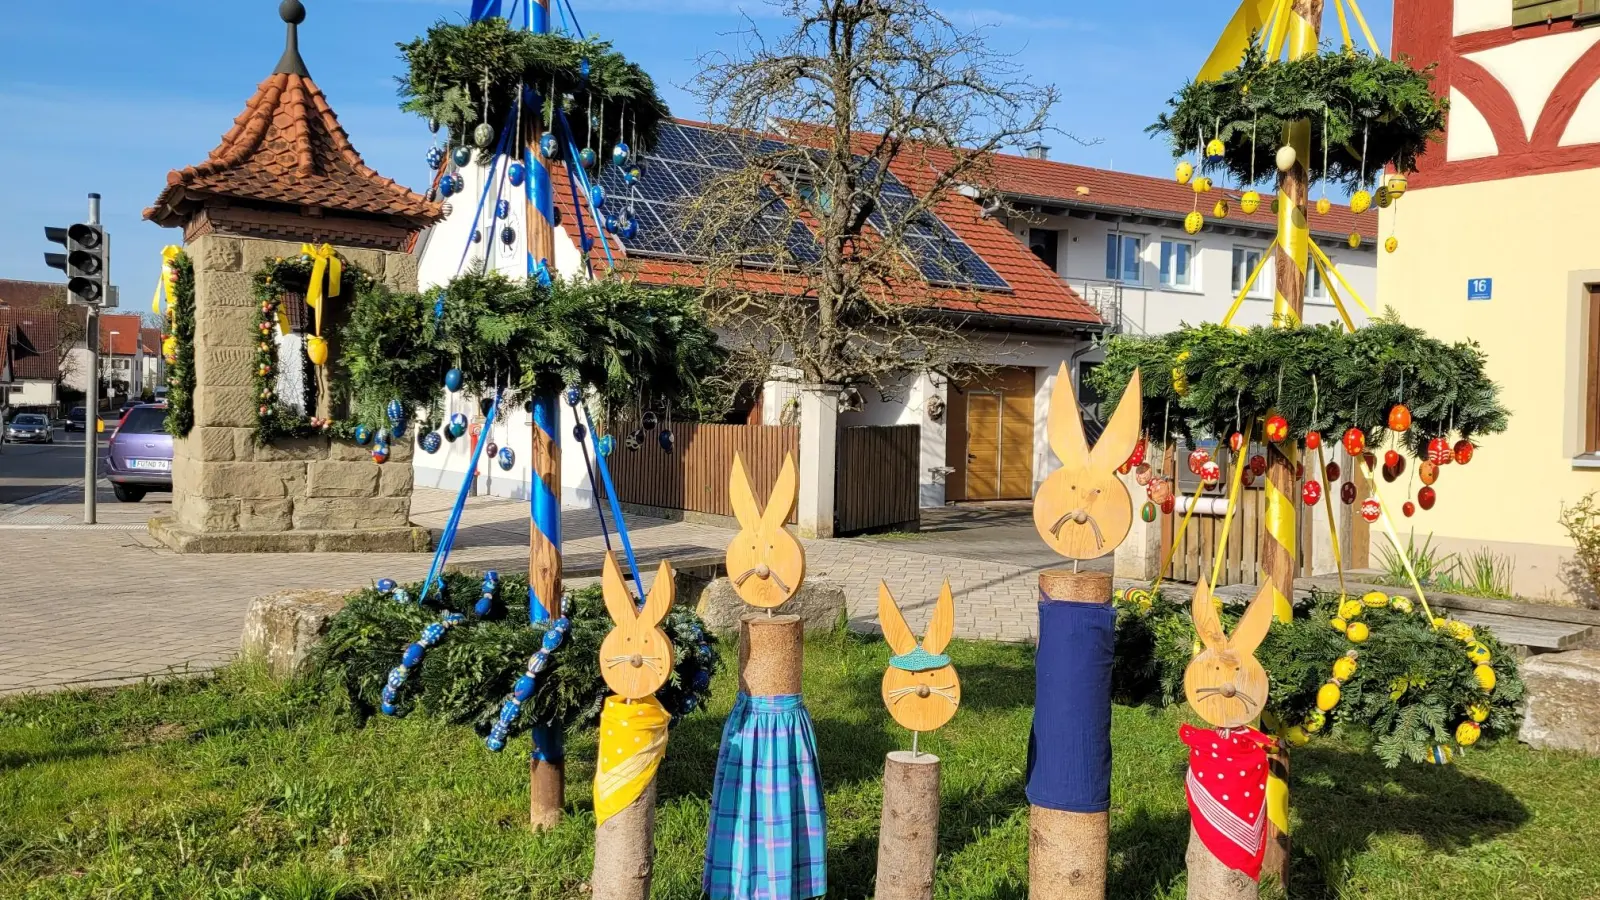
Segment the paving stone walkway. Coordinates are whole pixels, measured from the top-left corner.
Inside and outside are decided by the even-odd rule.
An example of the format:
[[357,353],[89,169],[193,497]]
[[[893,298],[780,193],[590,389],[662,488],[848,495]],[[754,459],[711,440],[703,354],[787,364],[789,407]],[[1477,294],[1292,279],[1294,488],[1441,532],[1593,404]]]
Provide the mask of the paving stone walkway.
[[[0,687],[0,693],[118,683],[209,669],[233,659],[251,598],[287,589],[349,589],[384,576],[413,581],[425,577],[432,554],[285,554],[177,555],[163,548],[144,531],[147,518],[166,513],[166,497],[152,494],[140,504],[118,504],[102,483],[97,526],[81,525],[81,491],[63,488],[21,504],[0,506]],[[1049,562],[1020,542],[1012,562],[992,543],[978,559],[948,553],[947,542],[936,537],[910,537],[807,541],[808,578],[843,584],[854,626],[874,629],[878,579],[888,580],[914,629],[922,629],[944,578],[950,580],[957,604],[957,636],[1025,642],[1036,635],[1036,572]],[[521,502],[477,497],[467,505],[451,562],[519,572],[527,567],[527,507]],[[641,562],[722,554],[731,533],[715,526],[630,517],[630,532]],[[597,566],[604,548],[594,510],[574,510],[563,518],[568,566]],[[444,491],[418,489],[413,501],[412,520],[435,529],[443,527],[452,498]],[[1000,542],[1009,545],[1029,536],[1018,529]]]

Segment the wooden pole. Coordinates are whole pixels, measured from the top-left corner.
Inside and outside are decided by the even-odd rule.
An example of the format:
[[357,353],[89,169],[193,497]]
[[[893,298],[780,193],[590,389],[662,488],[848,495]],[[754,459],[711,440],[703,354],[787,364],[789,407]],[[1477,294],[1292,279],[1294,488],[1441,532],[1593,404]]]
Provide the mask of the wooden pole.
[[1189,842],[1186,855],[1188,900],[1253,900],[1259,896],[1258,883],[1242,873],[1223,864],[1206,848],[1191,823]]
[[[1275,270],[1274,320],[1277,327],[1295,327],[1303,311],[1310,237],[1307,208],[1309,181],[1306,164],[1311,159],[1310,122],[1302,120],[1285,127],[1284,143],[1295,150],[1296,162],[1279,176],[1279,213]],[[1297,510],[1296,447],[1269,443],[1265,520],[1261,554],[1264,575],[1273,588],[1275,616],[1283,624],[1291,621],[1296,559],[1295,519]],[[1268,788],[1268,834],[1263,876],[1273,876],[1287,890],[1289,847],[1287,751],[1282,749],[1271,758]],[[1288,54],[1296,59],[1317,54],[1324,0],[1294,0],[1289,19]]]
[[597,827],[595,841],[595,865],[591,879],[592,900],[648,900],[653,877],[654,845],[653,833],[657,792],[657,779],[652,778],[638,798]]
[[938,849],[938,831],[940,815],[940,759],[935,755],[902,750],[890,752],[886,757],[875,892],[876,900],[931,900]]
[[741,691],[752,697],[800,695],[803,666],[803,623],[798,615],[772,615],[761,613],[742,616],[739,649],[739,686]]
[[[562,597],[559,401],[554,395],[541,395],[533,400],[532,448],[530,454],[531,521],[529,579],[531,616],[535,603],[552,619],[559,616]],[[535,751],[530,758],[530,825],[535,831],[553,827],[560,822],[564,805],[564,750],[562,736],[549,727],[534,727],[533,732]]]
[[[1105,897],[1109,838],[1109,812],[1078,813],[1030,805],[1029,870],[1029,900],[1094,900]],[[1048,601],[1097,604],[1109,604],[1112,592],[1112,577],[1109,573],[1050,570],[1039,574],[1038,583],[1042,598]],[[1107,695],[1103,702],[1109,707],[1111,698]]]

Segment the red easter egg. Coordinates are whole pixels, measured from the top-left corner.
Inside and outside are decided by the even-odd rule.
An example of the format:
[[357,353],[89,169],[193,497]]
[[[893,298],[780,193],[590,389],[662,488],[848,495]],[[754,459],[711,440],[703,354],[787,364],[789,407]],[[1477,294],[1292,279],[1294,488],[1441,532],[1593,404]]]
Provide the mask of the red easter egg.
[[1322,441],[1320,433],[1316,431],[1311,431],[1306,434],[1305,445],[1308,450],[1316,450],[1320,448]]
[[1415,505],[1410,500],[1403,502],[1402,509],[1403,515],[1407,517],[1413,516],[1415,512]]
[[1229,445],[1234,452],[1240,451],[1244,445],[1244,437],[1242,433],[1236,431],[1230,436]]
[[1321,498],[1322,494],[1321,484],[1315,480],[1305,482],[1302,488],[1302,494],[1303,502],[1308,506],[1316,505]]
[[1243,486],[1247,488],[1253,486],[1256,476],[1249,467],[1245,467],[1241,473],[1241,482]]
[[1267,463],[1264,456],[1258,454],[1251,457],[1249,461],[1249,466],[1252,473],[1257,476],[1263,475],[1266,471],[1267,467]]
[[1442,437],[1435,437],[1428,443],[1428,460],[1438,466],[1449,464],[1453,458],[1453,451],[1447,440]]
[[1356,486],[1352,481],[1347,481],[1342,484],[1340,491],[1341,502],[1347,505],[1353,504],[1356,498],[1357,492]]
[[1326,469],[1326,479],[1330,482],[1337,482],[1341,475],[1341,469],[1337,461],[1328,462]]
[[1380,516],[1380,506],[1377,500],[1373,498],[1368,498],[1362,502],[1360,509],[1360,513],[1363,519],[1370,523],[1376,522]]
[[1201,466],[1200,476],[1206,485],[1214,485],[1220,481],[1221,475],[1221,467],[1215,460],[1208,460]]
[[1360,429],[1352,427],[1345,432],[1343,439],[1343,444],[1347,452],[1352,455],[1360,455],[1365,448],[1366,442],[1364,433]]
[[1401,459],[1400,455],[1396,450],[1390,449],[1384,453],[1384,465],[1388,468],[1398,468]]
[[1453,456],[1456,463],[1464,465],[1471,461],[1475,450],[1474,445],[1469,441],[1465,439],[1461,439],[1454,444],[1453,452]]
[[1388,417],[1388,427],[1392,430],[1398,432],[1406,432],[1412,425],[1412,416],[1410,410],[1403,404],[1396,404],[1390,411]]
[[1195,448],[1188,457],[1188,464],[1193,474],[1199,475],[1204,464],[1212,459],[1208,450],[1204,448]]
[[1435,483],[1439,474],[1439,468],[1436,464],[1425,460],[1419,464],[1418,475],[1421,481],[1426,485],[1431,485]]
[[1272,415],[1267,420],[1265,426],[1266,438],[1270,441],[1276,443],[1285,439],[1288,434],[1288,424],[1285,418],[1279,415]]
[[1147,440],[1142,436],[1137,442],[1130,460],[1133,466],[1137,467],[1143,463],[1145,459],[1147,450]]
[[1163,514],[1173,514],[1175,507],[1175,498],[1169,495],[1161,504],[1160,507]]
[[1431,510],[1436,502],[1436,492],[1434,488],[1426,486],[1419,490],[1417,501],[1420,506],[1423,510]]

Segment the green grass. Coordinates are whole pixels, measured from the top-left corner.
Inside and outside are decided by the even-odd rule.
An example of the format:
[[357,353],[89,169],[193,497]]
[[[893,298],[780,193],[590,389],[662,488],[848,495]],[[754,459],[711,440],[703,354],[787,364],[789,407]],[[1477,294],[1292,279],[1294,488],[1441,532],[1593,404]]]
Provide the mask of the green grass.
[[[526,832],[526,753],[489,754],[471,731],[418,718],[355,725],[335,698],[279,686],[247,668],[232,668],[210,678],[96,693],[65,693],[0,701],[0,897],[41,898],[549,898],[582,896],[592,863],[592,735],[575,735],[569,744],[569,816],[561,827],[537,837]],[[1295,752],[1295,898],[1571,898],[1600,896],[1600,833],[1591,825],[1600,790],[1600,761],[1506,745],[1470,752],[1457,766],[1388,768],[1331,740]],[[944,759],[939,898],[1025,898],[1027,811],[1023,783],[1033,684],[1031,652],[1021,647],[960,642],[951,650],[963,678],[964,707],[951,724],[922,743]],[[909,744],[881,707],[878,690],[885,653],[880,643],[836,634],[808,643],[806,692],[821,746],[829,816],[830,897],[868,897],[874,870],[883,754]],[[1182,898],[1187,819],[1181,784],[1184,755],[1175,733],[1181,713],[1116,708],[1110,898]],[[731,668],[718,682],[711,712],[688,717],[675,729],[659,786],[657,898],[697,898],[713,760],[734,687]]]

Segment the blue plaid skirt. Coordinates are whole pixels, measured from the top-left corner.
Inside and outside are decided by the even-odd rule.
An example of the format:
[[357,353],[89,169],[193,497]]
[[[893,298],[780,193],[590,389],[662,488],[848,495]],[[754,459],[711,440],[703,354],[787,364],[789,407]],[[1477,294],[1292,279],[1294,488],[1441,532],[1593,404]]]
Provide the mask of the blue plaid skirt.
[[816,745],[811,721],[800,695],[753,697],[740,693],[724,727],[711,802],[711,817],[702,889],[715,900],[802,900],[826,894],[825,821]]

